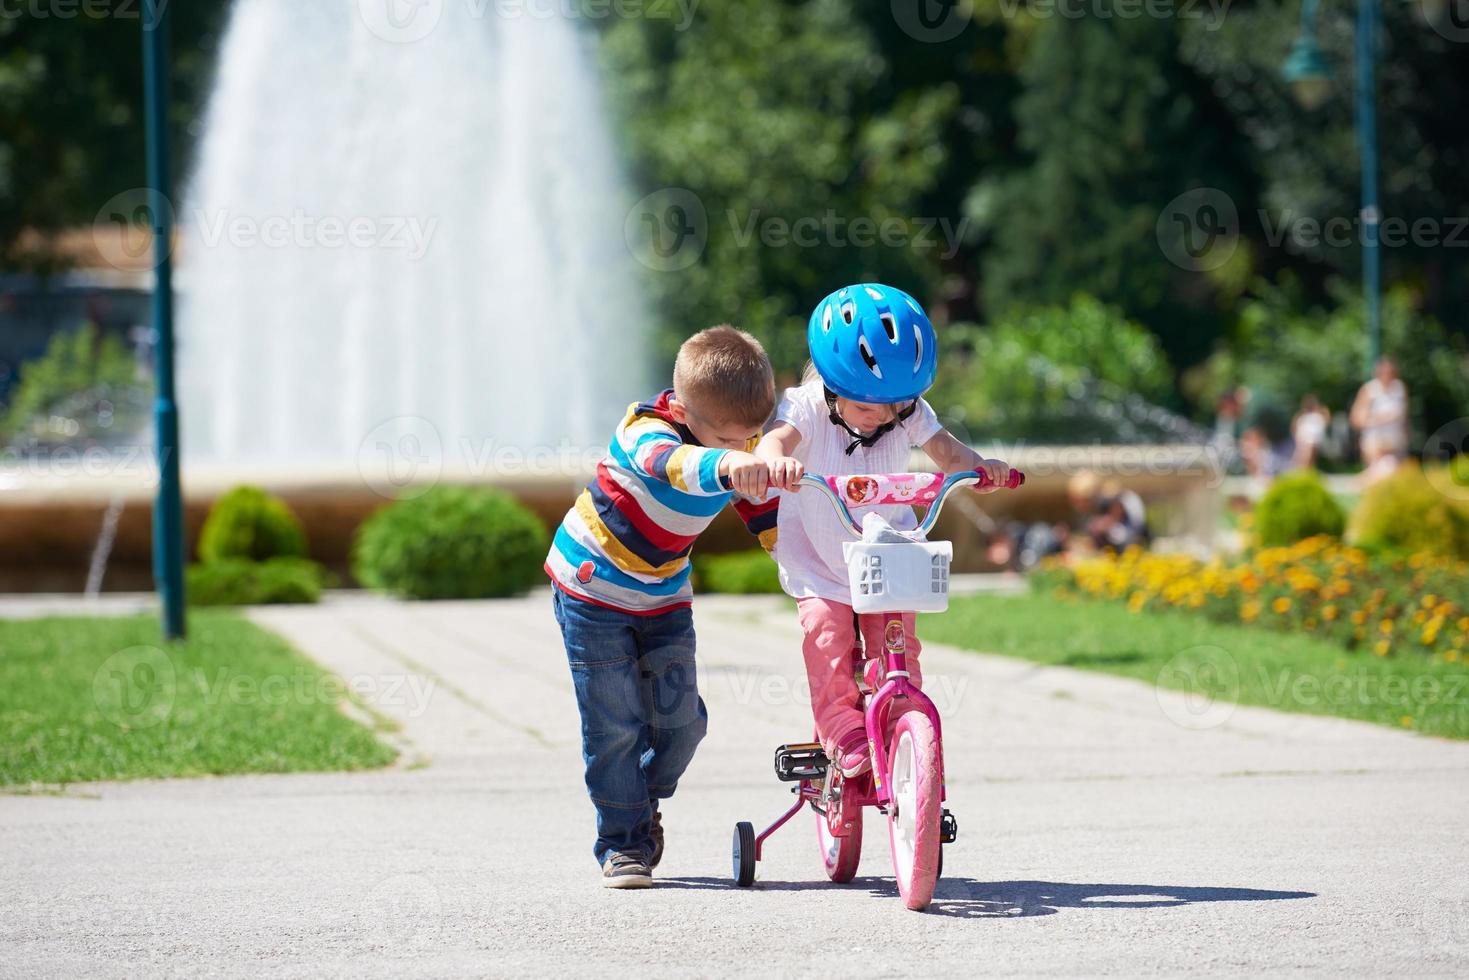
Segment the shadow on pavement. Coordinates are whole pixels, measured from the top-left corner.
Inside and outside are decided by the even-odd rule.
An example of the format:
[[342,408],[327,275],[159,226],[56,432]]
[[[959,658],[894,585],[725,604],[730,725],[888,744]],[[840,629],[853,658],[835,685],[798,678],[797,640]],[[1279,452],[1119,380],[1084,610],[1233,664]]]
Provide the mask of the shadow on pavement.
[[[1064,909],[1151,909],[1217,902],[1247,902],[1315,898],[1316,893],[1227,887],[1149,885],[1145,884],[1094,884],[1030,881],[983,882],[967,878],[944,878],[939,881],[929,913],[965,918],[1014,918],[1054,914]],[[846,886],[818,880],[794,882],[758,880],[750,891],[794,891],[865,888],[878,897],[896,897],[896,888],[891,878],[859,877]],[[737,887],[730,878],[690,877],[657,879],[658,888],[733,889]]]

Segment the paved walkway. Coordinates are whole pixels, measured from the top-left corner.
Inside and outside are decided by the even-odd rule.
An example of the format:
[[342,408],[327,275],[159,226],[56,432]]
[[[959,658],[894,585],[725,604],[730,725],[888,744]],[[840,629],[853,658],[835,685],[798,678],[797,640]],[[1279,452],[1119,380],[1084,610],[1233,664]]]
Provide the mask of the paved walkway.
[[254,614],[339,674],[374,684],[376,709],[401,722],[405,762],[388,772],[171,781],[78,787],[65,796],[0,796],[0,976],[390,976],[623,974],[670,976],[1277,973],[1463,975],[1469,972],[1469,885],[1464,874],[1469,807],[1469,747],[1363,725],[1239,708],[1221,727],[1196,732],[1177,727],[1148,685],[931,647],[924,668],[945,719],[950,801],[961,827],[930,914],[907,913],[895,895],[882,827],[873,820],[858,881],[840,888],[822,882],[811,819],[804,815],[770,842],[757,887],[738,891],[729,884],[728,840],[735,819],[772,820],[791,798],[769,771],[771,749],[808,729],[793,619],[779,600],[702,599],[697,614],[710,736],[666,814],[669,842],[657,889],[638,893],[604,892],[589,854],[592,812],[581,787],[575,708],[545,593],[520,601],[410,605],[360,598]]

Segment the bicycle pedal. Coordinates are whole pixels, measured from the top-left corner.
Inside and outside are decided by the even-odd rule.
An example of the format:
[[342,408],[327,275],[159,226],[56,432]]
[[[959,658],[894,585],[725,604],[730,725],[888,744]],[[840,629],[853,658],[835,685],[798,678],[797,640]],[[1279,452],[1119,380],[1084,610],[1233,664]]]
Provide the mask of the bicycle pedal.
[[775,752],[774,767],[778,779],[782,781],[800,781],[821,779],[825,774],[829,766],[829,760],[819,743],[795,743],[778,747]]
[[949,810],[944,809],[941,816],[940,837],[941,843],[946,844],[952,843],[957,839],[958,827],[956,818]]

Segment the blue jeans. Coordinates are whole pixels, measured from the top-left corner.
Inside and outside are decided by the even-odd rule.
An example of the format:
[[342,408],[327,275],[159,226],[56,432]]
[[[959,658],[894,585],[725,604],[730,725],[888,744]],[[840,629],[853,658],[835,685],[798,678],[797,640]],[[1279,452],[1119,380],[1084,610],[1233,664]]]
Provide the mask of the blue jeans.
[[580,714],[586,786],[597,813],[597,837],[593,854],[600,865],[612,851],[648,856],[652,853],[651,822],[658,800],[670,797],[707,729],[707,709],[697,690],[694,628],[689,607],[651,616],[634,615],[580,600],[557,589],[553,589],[554,612],[563,637]]

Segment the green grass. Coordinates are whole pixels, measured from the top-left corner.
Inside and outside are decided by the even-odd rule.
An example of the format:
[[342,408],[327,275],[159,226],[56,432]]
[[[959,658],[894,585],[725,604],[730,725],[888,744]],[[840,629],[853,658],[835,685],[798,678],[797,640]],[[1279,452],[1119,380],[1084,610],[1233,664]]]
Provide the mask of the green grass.
[[191,613],[189,640],[176,644],[162,643],[156,618],[61,618],[0,622],[0,786],[216,774],[345,770],[379,767],[392,763],[397,753],[339,710],[345,686],[275,636],[228,612]]
[[966,648],[1012,656],[1044,664],[1077,668],[1124,676],[1196,694],[1195,705],[1216,699],[1291,711],[1356,719],[1451,738],[1469,738],[1469,669],[1463,664],[1412,656],[1375,657],[1307,636],[1215,623],[1179,612],[1130,613],[1123,605],[1092,600],[1032,595],[1015,597],[977,596],[955,598],[947,614],[923,618],[920,631],[925,638]]

